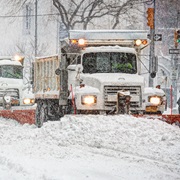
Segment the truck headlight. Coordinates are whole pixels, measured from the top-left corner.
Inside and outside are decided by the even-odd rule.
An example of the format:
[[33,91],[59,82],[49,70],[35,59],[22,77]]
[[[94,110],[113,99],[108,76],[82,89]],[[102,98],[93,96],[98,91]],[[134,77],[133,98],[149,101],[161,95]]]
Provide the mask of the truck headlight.
[[160,103],[160,97],[154,96],[156,97],[150,97],[150,103],[154,104],[155,105],[159,105]]
[[24,100],[23,98],[23,103],[26,104],[34,104],[34,99],[26,98]]
[[95,104],[97,101],[97,97],[94,95],[85,95],[81,97],[81,103],[84,105],[88,105]]

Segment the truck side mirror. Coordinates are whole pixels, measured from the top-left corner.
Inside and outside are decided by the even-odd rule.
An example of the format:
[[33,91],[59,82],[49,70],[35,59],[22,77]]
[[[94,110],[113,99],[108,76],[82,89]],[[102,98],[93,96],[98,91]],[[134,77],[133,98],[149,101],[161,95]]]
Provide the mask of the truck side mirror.
[[151,72],[153,73],[150,73],[151,78],[155,78],[156,76],[156,72]]
[[59,67],[58,69],[55,70],[55,74],[58,75],[60,75],[61,71]]

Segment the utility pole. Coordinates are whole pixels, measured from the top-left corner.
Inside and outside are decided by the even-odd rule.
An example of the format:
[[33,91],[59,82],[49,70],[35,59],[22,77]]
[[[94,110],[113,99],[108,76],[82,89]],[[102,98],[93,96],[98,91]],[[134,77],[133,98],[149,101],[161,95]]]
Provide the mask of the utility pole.
[[[174,96],[173,107],[177,106],[176,105],[177,97],[177,90],[178,82],[177,82],[179,78],[179,69],[178,54],[174,54],[174,56],[172,58],[172,86],[174,90],[174,94],[173,92]],[[178,45],[180,42],[180,29],[178,29],[179,13],[178,9],[177,12],[177,20],[176,27],[174,31],[174,46],[177,51],[178,49]]]
[[[178,9],[177,14],[177,30],[178,28],[177,34],[178,32],[177,37],[177,42],[180,43],[180,30],[179,25],[178,21],[179,23],[180,12]],[[179,59],[177,54],[178,71],[178,77],[177,86],[180,87],[180,64]],[[180,88],[179,91],[180,93]]]
[[35,42],[34,46],[35,50],[35,58],[37,55],[37,0],[35,0]]
[[155,0],[153,2],[153,8],[148,8],[147,13],[148,17],[147,18],[148,21],[147,24],[150,28],[150,39],[151,41],[150,46],[149,63],[149,69],[150,73],[149,80],[149,87],[153,87],[154,85],[153,77],[154,79],[156,75],[157,64],[156,63],[155,52],[154,47],[155,43],[154,45],[155,28]]

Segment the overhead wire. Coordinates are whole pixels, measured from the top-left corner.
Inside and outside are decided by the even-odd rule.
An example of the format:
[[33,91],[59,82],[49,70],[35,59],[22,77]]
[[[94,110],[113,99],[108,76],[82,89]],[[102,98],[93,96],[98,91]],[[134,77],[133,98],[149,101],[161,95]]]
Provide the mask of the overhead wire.
[[[7,18],[20,17],[26,17],[28,16],[27,15],[0,15],[0,18]],[[36,16],[50,16],[61,15],[58,13],[50,13],[46,14],[39,14]],[[149,5],[153,3],[155,1],[153,0],[148,0],[146,1],[141,3],[145,3]],[[37,15],[34,14],[32,15],[28,15],[29,16],[33,16],[32,17]]]
[[[27,17],[27,15],[5,15],[3,16],[0,15],[0,18],[7,18],[20,17]],[[56,13],[52,14],[38,14],[37,16],[48,16],[61,15],[59,13]],[[29,16],[35,16],[37,15],[28,15]]]

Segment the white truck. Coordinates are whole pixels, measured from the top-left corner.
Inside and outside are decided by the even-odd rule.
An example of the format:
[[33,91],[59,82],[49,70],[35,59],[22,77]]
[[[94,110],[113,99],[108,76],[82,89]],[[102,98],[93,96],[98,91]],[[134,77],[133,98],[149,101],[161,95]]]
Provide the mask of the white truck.
[[[99,114],[132,113],[138,114],[144,112],[145,108],[144,90],[145,82],[144,77],[140,75],[141,67],[141,50],[145,48],[148,44],[146,31],[138,30],[71,30],[68,37],[61,42],[61,51],[60,55],[36,58],[35,63],[34,86],[35,100],[37,104],[36,113],[36,123],[38,127],[41,127],[44,121],[58,119],[65,114],[69,113],[84,114],[88,113]],[[129,108],[122,110],[122,106]]]
[[20,56],[17,56],[13,57],[0,57],[0,105],[1,109],[10,109],[13,107],[25,107],[30,105],[34,105],[34,95],[32,92],[32,88],[31,90],[27,89],[29,88],[28,86],[24,84],[23,75],[23,61],[25,59],[20,57]]

